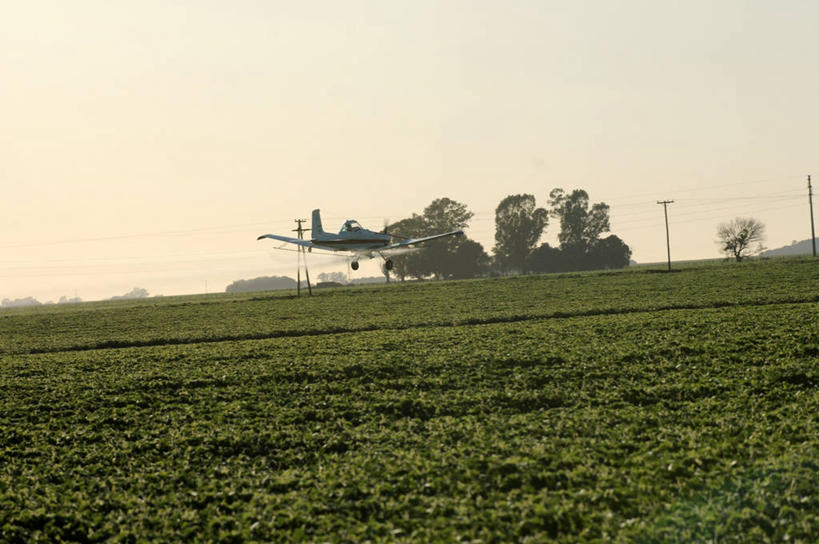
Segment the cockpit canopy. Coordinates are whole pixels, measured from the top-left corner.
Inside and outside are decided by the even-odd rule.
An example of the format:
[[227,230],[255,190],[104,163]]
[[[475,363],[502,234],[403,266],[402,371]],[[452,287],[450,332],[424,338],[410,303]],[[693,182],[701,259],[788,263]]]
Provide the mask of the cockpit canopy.
[[347,232],[354,232],[362,230],[361,225],[357,221],[353,220],[347,220],[342,226],[340,230],[340,234]]

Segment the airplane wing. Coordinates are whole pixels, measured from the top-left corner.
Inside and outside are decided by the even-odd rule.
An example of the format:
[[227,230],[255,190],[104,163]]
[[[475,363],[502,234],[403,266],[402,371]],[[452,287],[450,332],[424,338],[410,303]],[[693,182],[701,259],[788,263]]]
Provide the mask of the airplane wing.
[[310,248],[318,247],[309,240],[307,240],[289,237],[271,234],[265,234],[258,237],[257,240],[260,240],[264,238],[269,238],[275,240],[281,241],[298,245],[305,247]]
[[385,246],[380,250],[389,250],[406,247],[436,239],[451,236],[461,236],[465,233],[461,230],[438,234],[420,238],[412,238],[404,240],[403,241]]

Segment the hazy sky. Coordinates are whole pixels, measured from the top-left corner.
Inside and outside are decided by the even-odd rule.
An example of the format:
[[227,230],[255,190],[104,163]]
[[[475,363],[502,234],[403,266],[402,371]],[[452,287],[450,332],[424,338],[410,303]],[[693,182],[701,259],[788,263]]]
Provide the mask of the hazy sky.
[[[233,280],[266,275],[295,275],[295,253],[274,251],[271,240],[255,241],[259,233],[287,233],[298,219],[321,207],[326,229],[353,217],[373,228],[422,211],[433,199],[446,196],[466,204],[476,214],[467,233],[491,252],[494,241],[494,208],[508,194],[532,193],[543,206],[552,187],[587,189],[592,200],[611,205],[612,231],[629,244],[638,263],[666,259],[662,199],[676,200],[669,208],[672,259],[719,257],[715,236],[717,223],[739,216],[754,216],[766,223],[768,248],[810,237],[806,174],[819,175],[819,4],[813,0],[557,1],[172,1],[0,1],[0,298],[35,297],[42,301],[77,295],[87,300],[122,294],[138,286],[163,295],[222,290]],[[312,274],[347,269],[343,259],[312,257]],[[559,226],[551,224],[542,240],[554,242]],[[373,265],[357,275],[379,274]]]

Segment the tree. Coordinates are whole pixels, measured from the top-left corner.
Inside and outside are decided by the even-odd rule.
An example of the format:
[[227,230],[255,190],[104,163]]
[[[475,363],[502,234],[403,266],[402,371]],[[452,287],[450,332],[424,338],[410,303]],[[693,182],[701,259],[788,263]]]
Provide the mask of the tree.
[[149,292],[145,289],[136,287],[129,292],[123,295],[111,297],[109,300],[124,300],[146,298],[149,296]]
[[320,282],[332,283],[347,284],[347,277],[345,273],[341,272],[324,272],[317,275]]
[[424,210],[423,215],[426,225],[427,231],[423,234],[427,235],[467,228],[470,219],[475,215],[467,209],[466,205],[447,198],[440,198],[435,200],[428,206]]
[[[409,277],[413,277],[419,279],[423,278],[425,274],[425,262],[422,256],[418,255],[418,252],[409,253],[392,256],[393,266],[392,273],[402,281]],[[399,238],[407,238],[420,236],[420,233],[426,232],[426,223],[424,217],[414,213],[410,218],[406,218],[387,226],[387,232]]]
[[489,270],[490,258],[480,243],[469,239],[462,239],[457,241],[454,251],[446,254],[446,260],[443,269],[447,278],[457,279],[478,277],[481,276]]
[[569,271],[564,254],[559,248],[551,247],[548,243],[544,243],[529,254],[526,261],[526,266],[527,270],[538,273],[551,273]]
[[225,292],[230,293],[250,292],[285,289],[295,289],[297,286],[296,281],[291,278],[282,276],[271,276],[269,277],[259,277],[247,280],[239,280],[235,281],[226,287]]
[[496,228],[495,236],[496,244],[494,248],[495,259],[500,268],[507,271],[515,270],[521,272],[525,271],[526,260],[540,238],[548,223],[548,213],[546,209],[536,207],[535,197],[529,194],[507,195],[496,208],[495,216]]
[[[466,205],[447,198],[438,198],[425,208],[423,215],[426,225],[423,235],[430,235],[464,229],[474,214],[468,210]],[[457,250],[460,240],[455,236],[427,243],[423,250],[414,254],[425,263],[422,268],[426,275],[433,275],[437,280],[451,276],[450,269],[453,265],[453,255]]]
[[[467,228],[469,221],[474,214],[468,210],[466,205],[448,198],[438,198],[426,207],[422,215],[414,214],[410,217],[388,226],[388,232],[399,237],[419,237]],[[393,273],[402,281],[408,276],[420,279],[429,276],[434,276],[438,279],[451,276],[450,269],[453,265],[452,255],[457,252],[461,240],[453,237],[432,241],[421,249],[410,253],[393,257]]]
[[596,242],[589,253],[589,262],[590,268],[622,268],[628,266],[631,258],[631,249],[620,238],[615,235],[611,235]]
[[530,271],[544,273],[599,269],[623,268],[629,264],[631,256],[631,249],[616,235],[611,235],[597,241],[594,245],[587,249],[577,245],[573,245],[560,249],[551,247],[547,244],[543,244],[532,252],[527,260],[527,266]]
[[549,197],[550,215],[559,219],[561,228],[558,238],[562,250],[571,247],[578,247],[585,251],[589,250],[597,241],[603,232],[608,232],[610,228],[609,215],[609,206],[604,203],[595,203],[589,210],[589,197],[585,190],[575,190],[567,195],[562,188],[555,188],[550,193]]
[[42,304],[39,301],[30,296],[29,297],[17,299],[12,300],[5,297],[0,304],[0,306],[5,307],[17,307],[34,306],[38,306]]
[[555,272],[609,268],[621,268],[627,266],[631,257],[631,250],[619,237],[612,235],[601,239],[599,235],[610,230],[609,207],[606,203],[596,203],[589,208],[589,196],[584,190],[575,190],[567,195],[563,189],[555,188],[550,193],[549,203],[551,216],[559,218],[561,227],[559,235],[560,249],[544,244],[532,252],[527,262],[528,269],[538,272]]
[[726,223],[719,224],[717,232],[718,238],[717,242],[725,254],[739,262],[745,257],[760,253],[765,249],[762,245],[765,227],[759,220],[752,218],[744,218],[738,217]]

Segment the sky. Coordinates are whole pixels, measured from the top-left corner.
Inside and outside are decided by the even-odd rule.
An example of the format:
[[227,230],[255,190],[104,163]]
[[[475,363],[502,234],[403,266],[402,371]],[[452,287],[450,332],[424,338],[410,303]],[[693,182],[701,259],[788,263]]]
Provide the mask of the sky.
[[[635,262],[665,261],[665,225],[660,200],[675,200],[668,208],[672,260],[717,258],[716,225],[742,215],[758,218],[766,225],[766,247],[774,248],[811,237],[806,175],[819,176],[819,45],[819,4],[811,0],[618,0],[211,1],[0,0],[0,299],[32,296],[43,302],[65,296],[94,301],[144,287],[154,296],[222,291],[234,280],[273,275],[295,276],[296,254],[255,238],[262,233],[286,234],[318,207],[327,230],[352,217],[374,229],[421,211],[436,198],[447,197],[467,205],[474,215],[466,234],[491,252],[494,242],[494,209],[506,195],[529,193],[544,207],[552,188],[586,189],[592,201],[610,204],[611,230],[631,247]],[[343,258],[310,256],[311,275],[348,269]],[[552,220],[541,241],[555,244],[559,225]],[[380,274],[374,262],[360,268],[358,276]]]

